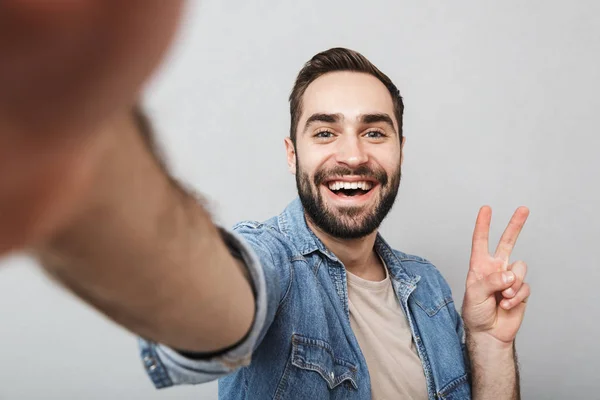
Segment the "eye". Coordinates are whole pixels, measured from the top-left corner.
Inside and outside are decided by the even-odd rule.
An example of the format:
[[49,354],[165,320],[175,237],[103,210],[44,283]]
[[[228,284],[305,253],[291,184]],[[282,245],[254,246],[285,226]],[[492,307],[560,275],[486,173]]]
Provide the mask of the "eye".
[[314,136],[315,138],[320,139],[325,139],[332,138],[334,135],[334,133],[328,130],[324,130],[317,132]]
[[386,135],[385,133],[377,130],[372,130],[365,133],[365,137],[369,138],[378,139],[385,137]]

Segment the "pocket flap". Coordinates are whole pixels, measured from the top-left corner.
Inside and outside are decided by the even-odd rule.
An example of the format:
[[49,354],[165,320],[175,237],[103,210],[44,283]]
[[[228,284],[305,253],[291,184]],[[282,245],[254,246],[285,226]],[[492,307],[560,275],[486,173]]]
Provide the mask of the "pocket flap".
[[329,388],[333,389],[346,380],[356,389],[358,389],[356,380],[357,368],[356,364],[340,358],[335,355],[331,346],[326,342],[322,340],[309,338],[296,334],[292,335],[292,364],[297,367],[303,369],[317,372],[327,383]]

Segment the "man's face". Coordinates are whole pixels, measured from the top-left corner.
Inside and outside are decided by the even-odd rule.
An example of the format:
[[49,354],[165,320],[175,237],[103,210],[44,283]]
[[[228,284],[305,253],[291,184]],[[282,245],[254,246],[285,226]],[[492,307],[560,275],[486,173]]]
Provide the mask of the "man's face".
[[289,167],[295,174],[300,199],[311,222],[326,233],[336,238],[347,239],[364,237],[376,230],[392,207],[396,197],[401,177],[401,148],[391,95],[383,84],[375,77],[368,74],[344,71],[329,73],[320,77],[310,84],[304,94],[302,112],[297,129],[295,149],[288,138],[286,142]]

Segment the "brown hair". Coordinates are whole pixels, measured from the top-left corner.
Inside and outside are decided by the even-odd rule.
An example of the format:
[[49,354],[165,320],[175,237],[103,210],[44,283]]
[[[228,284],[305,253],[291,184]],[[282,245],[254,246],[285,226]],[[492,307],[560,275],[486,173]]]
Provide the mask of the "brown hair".
[[295,146],[296,140],[297,127],[302,111],[302,98],[307,88],[314,80],[327,73],[337,71],[350,71],[366,73],[374,76],[382,82],[386,87],[391,95],[394,107],[394,115],[398,124],[399,136],[401,141],[403,133],[402,127],[404,106],[400,92],[388,76],[382,72],[363,55],[355,51],[344,48],[332,48],[316,55],[304,65],[298,75],[289,98],[290,104],[291,123],[290,130],[290,137]]

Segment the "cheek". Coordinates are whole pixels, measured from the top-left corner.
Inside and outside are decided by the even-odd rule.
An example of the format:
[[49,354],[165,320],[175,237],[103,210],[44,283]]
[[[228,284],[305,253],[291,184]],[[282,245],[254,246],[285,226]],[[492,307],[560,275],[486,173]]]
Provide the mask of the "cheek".
[[321,147],[312,146],[312,147],[307,146],[303,148],[298,148],[298,151],[296,155],[297,166],[298,172],[305,173],[312,177],[316,171],[323,169],[327,162],[331,157],[330,151],[325,150]]
[[397,173],[397,172],[401,167],[401,162],[400,155],[398,155],[398,158],[391,160],[390,161],[385,167],[388,172],[388,173],[393,174]]
[[399,150],[388,150],[389,151],[385,151],[373,152],[372,159],[375,164],[384,170],[390,175],[395,174],[401,164],[401,154]]

